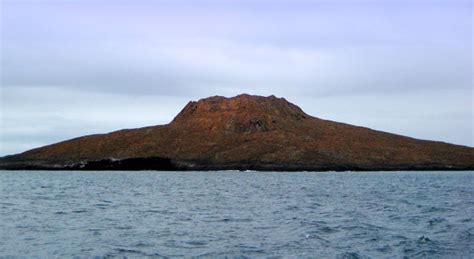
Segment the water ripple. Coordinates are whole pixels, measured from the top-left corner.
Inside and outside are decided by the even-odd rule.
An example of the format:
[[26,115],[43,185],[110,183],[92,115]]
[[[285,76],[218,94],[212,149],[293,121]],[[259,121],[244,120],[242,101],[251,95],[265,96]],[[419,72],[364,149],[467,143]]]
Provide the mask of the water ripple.
[[474,172],[315,173],[214,172],[16,172],[0,171],[0,228],[0,257],[109,257],[227,257],[250,258],[256,257],[325,258],[417,258],[471,257],[474,253]]

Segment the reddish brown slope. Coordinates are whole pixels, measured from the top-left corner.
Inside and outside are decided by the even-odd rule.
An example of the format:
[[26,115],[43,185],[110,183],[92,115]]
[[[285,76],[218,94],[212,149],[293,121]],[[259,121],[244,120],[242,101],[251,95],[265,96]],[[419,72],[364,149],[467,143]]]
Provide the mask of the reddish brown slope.
[[[170,124],[137,129],[116,131],[108,134],[87,136],[28,151],[18,155],[3,158],[0,162],[0,168],[32,168],[57,166],[61,168],[68,166],[75,168],[78,163],[105,159],[121,160],[125,159],[158,157],[171,159],[170,164],[178,169],[259,169],[282,170],[351,170],[474,169],[474,148],[429,141],[424,141],[335,122],[323,120],[305,114],[301,109],[282,98],[240,95],[232,98],[215,96],[195,102],[189,102]],[[146,166],[146,161],[140,160],[142,164],[141,169],[160,169],[159,165]]]

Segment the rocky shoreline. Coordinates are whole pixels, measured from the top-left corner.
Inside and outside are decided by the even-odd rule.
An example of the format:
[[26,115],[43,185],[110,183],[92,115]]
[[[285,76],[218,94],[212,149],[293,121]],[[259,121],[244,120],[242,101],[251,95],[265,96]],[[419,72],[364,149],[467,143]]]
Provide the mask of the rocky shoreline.
[[244,161],[225,164],[214,164],[204,161],[178,161],[167,158],[153,157],[150,158],[108,159],[97,160],[66,164],[41,161],[37,161],[29,163],[21,162],[0,162],[0,170],[60,170],[83,171],[181,171],[216,171],[223,170],[246,171],[279,171],[283,172],[304,171],[315,171],[319,172],[332,171],[433,171],[453,171],[474,170],[474,167],[456,167],[439,164],[426,164],[410,165],[388,166],[383,165],[371,167],[363,167],[351,165],[318,165],[310,166],[302,164],[278,164],[269,162],[255,161]]

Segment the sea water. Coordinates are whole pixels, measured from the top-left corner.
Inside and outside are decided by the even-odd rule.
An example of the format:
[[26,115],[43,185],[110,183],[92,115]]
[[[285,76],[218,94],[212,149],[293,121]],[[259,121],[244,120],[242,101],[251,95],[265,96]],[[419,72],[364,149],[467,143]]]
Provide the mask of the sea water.
[[474,172],[238,172],[226,171],[204,172],[90,172],[46,171],[0,171],[0,256],[41,257],[145,257],[201,256],[216,257],[317,257],[344,258],[423,257],[427,258],[448,257],[474,258]]

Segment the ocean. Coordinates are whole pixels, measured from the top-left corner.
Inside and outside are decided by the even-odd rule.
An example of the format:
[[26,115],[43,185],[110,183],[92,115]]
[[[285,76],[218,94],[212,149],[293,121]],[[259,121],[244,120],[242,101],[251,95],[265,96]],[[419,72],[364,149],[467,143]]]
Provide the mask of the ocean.
[[474,172],[248,172],[226,171],[202,172],[159,172],[147,171],[131,172],[27,171],[0,171],[0,257],[133,257],[182,257],[201,256],[205,257],[340,258],[461,258],[474,258]]

